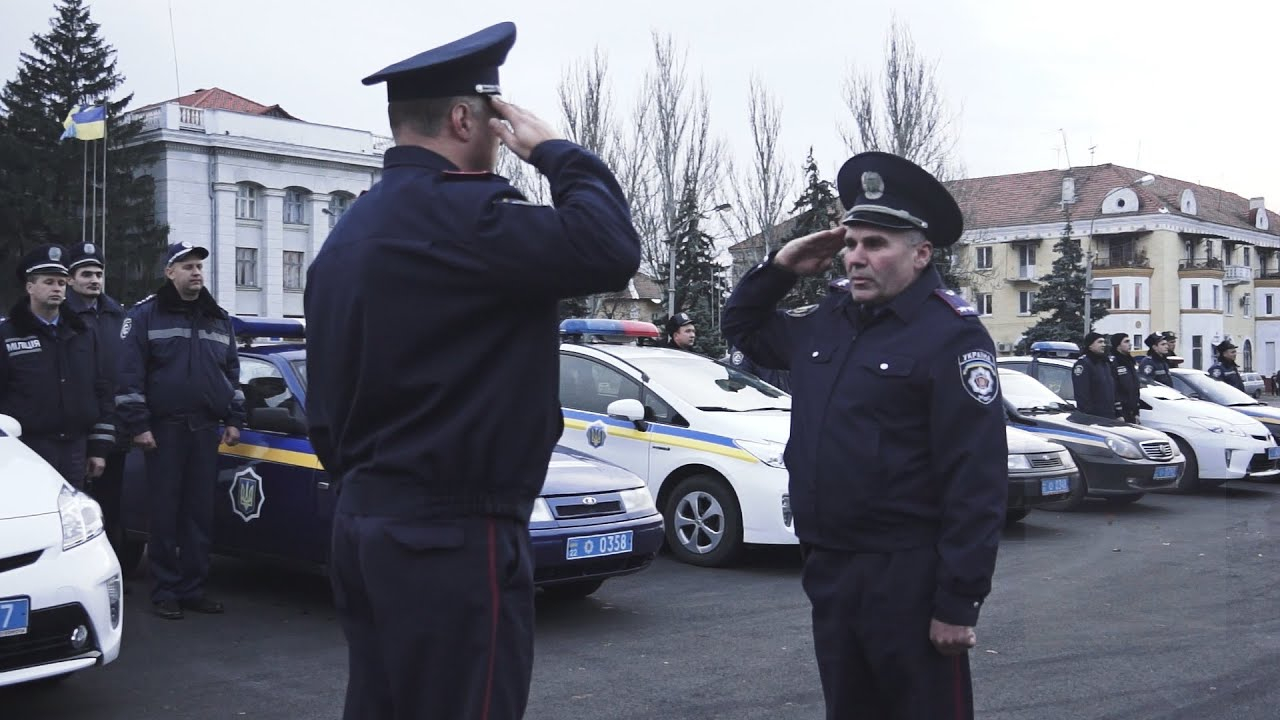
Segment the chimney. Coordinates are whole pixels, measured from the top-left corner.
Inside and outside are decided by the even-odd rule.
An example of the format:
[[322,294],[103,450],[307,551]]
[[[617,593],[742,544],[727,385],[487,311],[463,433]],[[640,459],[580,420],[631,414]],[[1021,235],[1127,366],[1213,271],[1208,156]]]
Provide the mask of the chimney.
[[1264,209],[1265,206],[1263,197],[1256,197],[1254,198],[1250,198],[1249,203],[1249,210],[1257,210]]
[[1064,177],[1062,181],[1061,204],[1070,204],[1076,202],[1075,181],[1073,177]]

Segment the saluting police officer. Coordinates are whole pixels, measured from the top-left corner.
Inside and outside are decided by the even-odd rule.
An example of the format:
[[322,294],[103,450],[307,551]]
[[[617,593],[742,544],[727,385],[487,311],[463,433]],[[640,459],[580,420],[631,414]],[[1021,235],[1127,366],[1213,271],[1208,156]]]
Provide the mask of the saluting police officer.
[[112,383],[101,361],[102,353],[93,332],[65,304],[68,270],[65,264],[65,249],[51,244],[37,247],[20,259],[16,274],[20,283],[25,283],[25,295],[0,323],[0,338],[4,343],[4,353],[0,355],[0,413],[15,417],[22,427],[21,439],[76,488],[83,488],[86,478],[96,478],[102,473],[107,453],[115,440],[112,412]]
[[[790,241],[744,277],[725,307],[722,328],[730,342],[764,365],[790,369],[793,406],[790,440],[785,453],[796,532],[805,555],[802,583],[812,603],[814,639],[828,718],[870,717],[927,719],[972,717],[972,695],[967,651],[977,643],[974,629],[981,606],[990,589],[1007,496],[1006,442],[994,347],[974,308],[944,285],[930,262],[932,248],[952,245],[962,233],[962,214],[947,189],[925,170],[898,156],[871,151],[852,157],[838,173],[838,190],[844,209],[843,226]],[[785,311],[775,309],[800,276],[823,272],[839,248],[849,292],[830,295],[817,305]]]
[[[309,270],[305,297],[310,366],[309,420],[311,440],[326,471],[342,483],[334,518],[331,566],[335,605],[351,650],[344,718],[520,718],[527,703],[533,658],[533,572],[527,523],[563,425],[558,398],[557,300],[624,288],[639,267],[640,247],[623,192],[607,166],[590,151],[557,137],[549,125],[522,109],[499,100],[498,70],[515,40],[515,25],[502,23],[391,66],[365,79],[365,84],[386,82],[394,146],[385,152],[383,177],[337,223]],[[548,178],[555,208],[531,203],[493,170],[500,141]]]
[[1107,356],[1105,336],[1095,332],[1090,332],[1084,337],[1085,351],[1077,360],[1073,367],[1072,377],[1075,403],[1080,412],[1110,419],[1117,418],[1116,385],[1111,364]]
[[[76,314],[95,334],[105,372],[110,380],[113,395],[118,381],[119,360],[122,350],[121,331],[125,315],[123,307],[105,292],[105,262],[99,246],[94,243],[76,243],[68,248],[67,265],[70,274],[69,289],[64,305],[65,310]],[[120,502],[125,458],[129,447],[127,440],[120,442],[121,432],[106,457],[105,470],[91,483],[91,493],[101,506],[107,536],[118,553],[121,549]],[[117,426],[113,405],[111,426]]]
[[690,315],[685,312],[678,312],[667,320],[665,327],[668,338],[664,346],[670,348],[693,352],[696,339],[696,326]]
[[1168,358],[1169,352],[1169,342],[1163,334],[1153,333],[1146,337],[1144,341],[1148,348],[1148,352],[1146,356],[1138,360],[1138,367],[1141,374],[1146,379],[1173,387]]
[[222,613],[224,606],[203,592],[208,574],[219,443],[237,445],[245,417],[243,393],[239,386],[239,360],[229,317],[203,285],[203,263],[209,251],[186,241],[168,245],[165,282],[154,294],[131,308],[122,329],[123,351],[120,386],[116,401],[118,417],[135,445],[145,450],[149,518],[148,559],[154,585],[151,595],[153,613],[165,619],[182,619],[184,609],[207,614]]
[[1140,385],[1136,360],[1131,356],[1132,343],[1127,333],[1115,333],[1110,336],[1111,351],[1110,356],[1112,371],[1115,381],[1116,403],[1119,416],[1130,423],[1138,423],[1140,408]]
[[1238,367],[1236,363],[1237,347],[1229,339],[1225,339],[1215,347],[1217,362],[1209,368],[1208,374],[1215,379],[1223,382],[1243,392],[1245,391],[1243,381]]

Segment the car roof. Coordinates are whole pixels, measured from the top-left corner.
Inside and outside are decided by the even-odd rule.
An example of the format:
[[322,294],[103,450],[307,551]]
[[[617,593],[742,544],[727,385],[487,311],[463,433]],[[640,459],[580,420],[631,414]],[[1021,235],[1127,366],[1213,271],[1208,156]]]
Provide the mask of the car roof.
[[246,355],[257,355],[261,356],[278,355],[289,361],[305,359],[306,350],[305,345],[296,343],[269,343],[239,348],[239,353]]

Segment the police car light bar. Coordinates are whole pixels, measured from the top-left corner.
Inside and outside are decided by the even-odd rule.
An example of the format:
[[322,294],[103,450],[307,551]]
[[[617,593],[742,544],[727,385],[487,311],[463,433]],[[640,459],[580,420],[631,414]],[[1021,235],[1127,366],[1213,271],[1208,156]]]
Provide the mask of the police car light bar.
[[594,318],[590,319],[566,319],[560,323],[560,335],[590,335],[613,336],[658,339],[660,335],[658,328],[652,323],[640,321],[604,319]]
[[1043,341],[1033,343],[1030,348],[1032,356],[1043,357],[1049,357],[1072,358],[1078,357],[1081,353],[1079,348],[1076,344],[1068,342],[1058,342]]
[[242,340],[249,339],[305,340],[305,322],[299,318],[277,318],[232,316],[231,321],[233,332],[237,338]]

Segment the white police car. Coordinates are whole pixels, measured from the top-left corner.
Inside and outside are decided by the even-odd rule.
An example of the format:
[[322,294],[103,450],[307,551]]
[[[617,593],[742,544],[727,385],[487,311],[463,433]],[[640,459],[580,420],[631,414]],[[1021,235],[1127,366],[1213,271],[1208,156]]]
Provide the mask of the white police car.
[[667,348],[635,345],[637,338],[657,339],[658,331],[652,323],[599,319],[570,319],[561,324],[560,395],[565,427],[560,443],[625,468],[645,479],[665,519],[667,543],[676,558],[695,565],[720,566],[730,562],[744,544],[795,544],[783,456],[790,429],[791,397],[753,376],[694,353]]
[[119,654],[122,632],[122,581],[119,563],[105,535],[98,503],[68,485],[57,472],[19,440],[21,425],[9,416],[0,415],[0,686],[65,676],[81,669],[113,662]]

